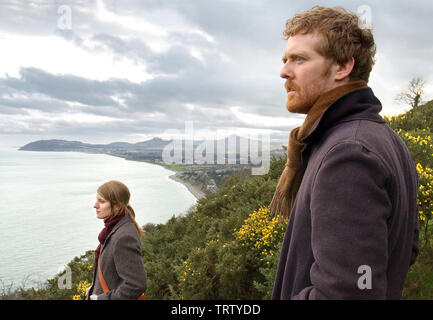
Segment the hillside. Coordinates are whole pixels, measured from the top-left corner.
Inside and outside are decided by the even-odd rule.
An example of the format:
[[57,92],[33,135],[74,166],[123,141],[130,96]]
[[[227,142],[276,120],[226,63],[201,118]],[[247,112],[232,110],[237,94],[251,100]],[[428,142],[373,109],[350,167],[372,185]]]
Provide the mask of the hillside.
[[431,133],[433,126],[433,99],[423,105],[417,107],[397,116],[387,117],[386,118],[391,127],[395,130],[400,130],[418,132],[427,132]]
[[418,201],[418,207],[420,230],[420,251],[416,263],[410,268],[403,293],[403,298],[410,299],[433,299],[433,272],[431,266],[433,263],[433,138],[433,100],[399,115],[385,118],[391,127],[403,140],[406,144],[415,162],[419,180]]
[[[144,226],[145,233],[142,239],[143,260],[148,274],[148,287],[147,296],[151,299],[270,299],[282,239],[287,221],[281,221],[271,216],[266,208],[271,199],[279,177],[285,164],[284,157],[272,161],[269,173],[262,176],[251,176],[241,171],[226,177],[217,191],[199,200],[198,204],[183,216],[174,216],[165,224]],[[419,200],[420,252],[417,261],[410,269],[403,293],[403,299],[433,299],[433,272],[431,266],[433,262],[432,220],[433,212],[433,147],[431,139],[433,124],[433,101],[399,116],[386,118],[391,127],[399,134],[406,143],[416,163],[420,181]],[[75,258],[69,265],[76,276],[73,281],[73,288],[69,290],[58,290],[57,280],[60,275],[47,281],[45,289],[21,291],[18,298],[33,299],[83,299],[85,287],[91,282],[93,251],[88,251],[85,255]]]
[[433,147],[432,143],[433,115],[433,100],[427,103],[400,115],[385,118],[392,129],[400,135],[400,136],[405,142],[413,157],[414,161],[422,167],[433,168]]

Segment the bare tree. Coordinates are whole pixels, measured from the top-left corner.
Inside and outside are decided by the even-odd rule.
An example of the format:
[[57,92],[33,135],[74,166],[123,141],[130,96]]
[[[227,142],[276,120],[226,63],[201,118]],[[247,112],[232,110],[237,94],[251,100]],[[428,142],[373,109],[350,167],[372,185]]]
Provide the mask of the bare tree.
[[413,108],[415,108],[422,104],[422,96],[424,92],[424,88],[426,83],[423,79],[419,77],[415,77],[410,80],[408,87],[404,92],[399,93],[396,97],[396,101],[397,101],[403,104],[407,104],[411,106]]

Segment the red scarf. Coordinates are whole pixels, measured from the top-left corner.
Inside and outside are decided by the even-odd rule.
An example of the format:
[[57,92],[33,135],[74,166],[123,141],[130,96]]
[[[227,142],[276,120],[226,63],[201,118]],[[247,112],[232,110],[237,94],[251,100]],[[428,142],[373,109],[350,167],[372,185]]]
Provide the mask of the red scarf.
[[123,212],[111,218],[104,219],[104,224],[105,226],[99,234],[98,239],[100,243],[95,251],[95,259],[98,260],[102,246],[104,243],[107,237],[114,227],[126,214],[126,212]]

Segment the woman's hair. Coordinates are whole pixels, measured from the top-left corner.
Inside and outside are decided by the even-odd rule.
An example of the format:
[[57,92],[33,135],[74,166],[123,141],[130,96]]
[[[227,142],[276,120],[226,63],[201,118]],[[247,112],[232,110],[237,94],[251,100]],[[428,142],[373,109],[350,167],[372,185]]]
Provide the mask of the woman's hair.
[[347,62],[353,57],[356,62],[349,77],[351,81],[359,80],[363,80],[367,82],[374,63],[374,56],[376,52],[376,47],[371,29],[360,27],[360,20],[356,14],[347,11],[342,7],[328,8],[320,6],[314,6],[312,9],[295,15],[292,19],[287,20],[283,34],[286,40],[290,37],[299,34],[317,33],[322,36],[322,41],[317,49],[320,54],[327,58],[332,60],[341,65]]
[[130,196],[130,192],[127,186],[119,181],[113,180],[105,183],[98,188],[97,193],[101,195],[105,200],[109,201],[111,206],[112,212],[110,217],[113,217],[125,211],[128,213],[131,219],[135,224],[138,232],[140,236],[143,234],[143,230],[138,224],[135,219],[135,213],[133,209],[129,204]]

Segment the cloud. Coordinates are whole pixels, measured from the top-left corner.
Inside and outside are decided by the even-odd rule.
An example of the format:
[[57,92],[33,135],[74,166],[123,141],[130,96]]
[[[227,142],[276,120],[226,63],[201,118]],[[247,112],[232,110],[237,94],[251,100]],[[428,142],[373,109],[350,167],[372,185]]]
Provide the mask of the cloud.
[[[279,78],[281,55],[285,45],[282,34],[286,20],[298,12],[311,8],[317,2],[222,0],[210,1],[184,0],[134,0],[121,3],[115,0],[95,1],[54,1],[1,1],[0,6],[0,118],[0,133],[26,137],[79,138],[85,141],[107,143],[114,140],[126,141],[161,134],[167,129],[183,130],[185,121],[193,121],[198,131],[224,130],[231,133],[259,130],[268,130],[273,136],[286,141],[290,128],[302,123],[302,116],[288,114],[285,108],[283,80]],[[394,96],[407,85],[411,77],[421,76],[433,82],[433,68],[429,62],[433,52],[430,30],[433,4],[423,1],[407,2],[399,1],[365,2],[370,6],[377,48],[377,62],[372,72],[370,84],[384,105],[383,113],[390,114],[403,111],[404,107],[395,105]],[[61,30],[58,26],[60,4],[70,6],[72,15],[71,29]],[[355,12],[360,4],[357,0],[343,1],[319,1],[323,6],[341,5]],[[426,97],[433,98],[432,86],[427,86]]]

